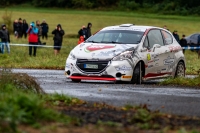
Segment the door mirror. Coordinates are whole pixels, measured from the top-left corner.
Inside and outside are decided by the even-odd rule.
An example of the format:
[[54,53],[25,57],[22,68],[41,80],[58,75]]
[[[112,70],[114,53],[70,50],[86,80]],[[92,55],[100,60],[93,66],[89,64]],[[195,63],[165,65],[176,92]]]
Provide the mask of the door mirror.
[[146,52],[147,50],[147,48],[145,47],[141,49],[141,52]]
[[154,44],[153,47],[153,52],[154,52],[156,48],[160,48],[162,46],[158,44]]

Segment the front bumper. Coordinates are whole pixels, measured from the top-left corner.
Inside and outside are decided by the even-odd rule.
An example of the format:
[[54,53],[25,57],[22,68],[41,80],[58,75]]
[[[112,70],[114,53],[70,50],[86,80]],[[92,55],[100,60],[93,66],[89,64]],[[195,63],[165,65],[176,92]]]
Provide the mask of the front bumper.
[[[80,65],[77,65],[77,60],[73,60],[68,58],[66,62],[65,69],[65,73],[66,77],[73,80],[73,79],[84,80],[98,80],[115,81],[131,81],[133,72],[133,67],[134,65],[127,61],[128,60],[118,61],[109,61],[105,67],[104,69],[97,71],[90,69],[92,70],[86,70],[81,68]],[[90,62],[91,64],[91,61]]]

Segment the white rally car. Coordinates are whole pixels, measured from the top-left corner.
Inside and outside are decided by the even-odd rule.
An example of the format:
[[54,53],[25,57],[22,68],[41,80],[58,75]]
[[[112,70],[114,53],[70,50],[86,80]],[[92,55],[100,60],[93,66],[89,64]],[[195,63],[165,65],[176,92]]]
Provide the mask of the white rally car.
[[82,80],[97,80],[120,81],[126,81],[139,84],[143,81],[152,79],[170,77],[184,77],[186,68],[184,55],[182,51],[182,48],[169,31],[162,28],[150,26],[142,26],[131,24],[121,24],[123,25],[105,27],[101,30],[92,36],[84,42],[78,45],[73,49],[71,51],[66,61],[65,70],[65,76],[75,82],[79,82]]

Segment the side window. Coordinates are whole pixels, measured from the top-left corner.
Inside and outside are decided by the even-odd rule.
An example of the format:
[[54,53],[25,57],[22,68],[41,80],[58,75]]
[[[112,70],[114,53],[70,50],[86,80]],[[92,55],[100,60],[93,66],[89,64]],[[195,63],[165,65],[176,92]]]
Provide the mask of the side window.
[[173,39],[170,33],[166,32],[167,31],[162,30],[162,36],[163,34],[164,41],[166,45],[171,44],[172,44],[173,40]]
[[148,38],[149,43],[149,47],[151,48],[155,45],[153,44],[158,44],[162,46],[164,45],[162,36],[160,30],[155,30],[157,29],[153,30],[150,30],[147,36]]

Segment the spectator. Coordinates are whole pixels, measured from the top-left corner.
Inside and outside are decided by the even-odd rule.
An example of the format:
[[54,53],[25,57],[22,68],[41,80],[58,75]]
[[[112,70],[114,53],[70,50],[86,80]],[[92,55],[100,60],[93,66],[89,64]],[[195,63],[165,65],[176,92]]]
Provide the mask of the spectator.
[[1,44],[2,42],[1,47],[2,45],[1,49],[2,55],[4,52],[4,44],[6,46],[8,54],[9,52],[10,54],[10,45],[9,47],[10,40],[10,36],[8,30],[6,29],[6,25],[4,24],[3,23],[0,31]]
[[61,24],[58,24],[56,28],[54,28],[56,29],[52,31],[52,34],[54,34],[53,41],[54,39],[54,53],[55,55],[59,54],[61,49],[63,38],[63,36],[65,33],[61,26]]
[[18,38],[19,25],[18,20],[16,19],[13,24],[13,28],[15,37]]
[[29,34],[29,39],[28,37],[29,45],[29,55],[32,56],[32,47],[34,50],[33,56],[36,56],[37,49],[38,39],[38,28],[36,27],[34,22],[33,21],[30,25],[30,26],[27,31],[27,34]]
[[42,34],[42,28],[40,24],[40,21],[38,19],[36,22],[36,26],[38,29],[38,45],[41,45],[42,44],[40,38],[40,37]]
[[28,25],[25,19],[23,19],[23,27],[22,38],[24,35],[25,40],[27,37],[27,33],[26,32],[28,29]]
[[180,43],[180,41],[179,36],[177,32],[179,31],[175,30],[174,29],[173,35],[177,42]]
[[167,25],[164,25],[163,27],[164,29],[168,30],[170,29],[167,29]]
[[[182,40],[181,38],[180,43],[181,47],[186,47],[187,45],[187,40],[185,39],[185,35],[182,35]],[[185,53],[185,49],[183,49],[183,53]]]
[[87,35],[86,39],[90,37],[92,34],[91,35],[91,30],[92,24],[90,23],[88,23],[87,30]]
[[78,31],[79,39],[79,41],[82,35],[84,39],[84,42],[86,40],[88,35],[87,32],[87,28],[85,26],[81,26],[83,27]]
[[18,38],[22,38],[23,28],[23,23],[21,18],[19,18],[18,22],[19,26],[18,33]]
[[45,20],[44,19],[41,25],[42,29],[42,39],[46,38],[47,40],[48,38],[48,33],[49,27]]

